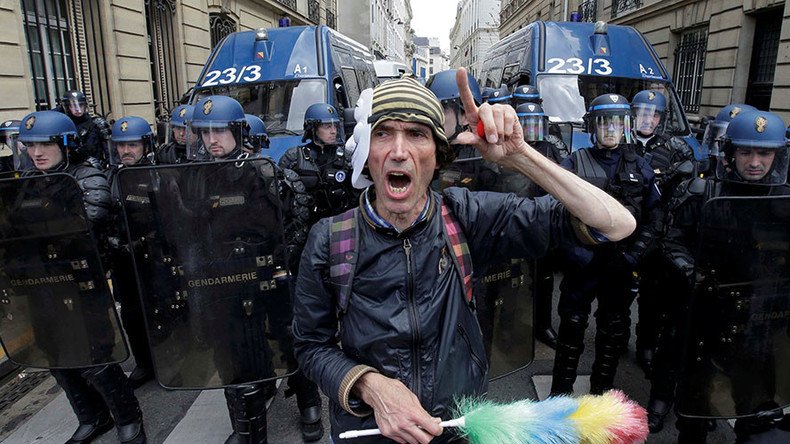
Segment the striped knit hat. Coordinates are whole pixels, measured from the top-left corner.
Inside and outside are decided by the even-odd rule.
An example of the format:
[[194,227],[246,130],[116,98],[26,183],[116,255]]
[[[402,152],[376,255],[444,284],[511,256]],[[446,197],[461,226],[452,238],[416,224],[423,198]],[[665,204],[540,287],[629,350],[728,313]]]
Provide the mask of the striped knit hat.
[[412,78],[406,77],[398,80],[386,81],[373,89],[372,114],[367,121],[371,124],[371,131],[375,129],[377,125],[385,121],[390,120],[425,124],[431,128],[437,144],[437,152],[445,152],[449,145],[444,129],[444,110],[434,93]]

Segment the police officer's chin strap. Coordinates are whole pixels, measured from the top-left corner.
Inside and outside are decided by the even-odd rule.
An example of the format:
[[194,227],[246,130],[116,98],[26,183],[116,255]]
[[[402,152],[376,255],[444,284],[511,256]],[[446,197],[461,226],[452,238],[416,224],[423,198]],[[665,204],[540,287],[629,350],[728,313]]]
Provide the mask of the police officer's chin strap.
[[448,137],[448,141],[451,145],[462,132],[471,131],[469,124],[463,125],[460,124],[460,111],[459,107],[453,107],[453,111],[455,114],[455,122],[456,122],[454,131],[452,135]]

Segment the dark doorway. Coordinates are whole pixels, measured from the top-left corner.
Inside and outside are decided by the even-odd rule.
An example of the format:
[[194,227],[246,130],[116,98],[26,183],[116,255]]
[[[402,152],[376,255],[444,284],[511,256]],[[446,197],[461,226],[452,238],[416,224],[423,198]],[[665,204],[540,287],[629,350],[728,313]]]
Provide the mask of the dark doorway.
[[761,110],[769,110],[771,100],[782,21],[782,9],[776,8],[756,15],[755,31],[747,90],[745,102]]

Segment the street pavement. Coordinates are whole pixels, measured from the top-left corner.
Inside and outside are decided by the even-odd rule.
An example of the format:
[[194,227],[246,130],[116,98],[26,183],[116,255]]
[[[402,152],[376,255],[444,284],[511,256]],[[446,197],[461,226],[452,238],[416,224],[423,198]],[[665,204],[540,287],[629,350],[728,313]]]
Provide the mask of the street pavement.
[[[223,390],[189,391],[181,390],[175,391],[163,389],[153,380],[136,391],[144,416],[145,427],[150,443],[182,444],[207,443],[222,443],[231,431]],[[77,422],[62,391],[50,376],[10,407],[0,413],[0,444],[57,443],[65,442],[77,426]],[[520,399],[544,399],[549,392],[554,351],[541,343],[537,343],[535,361],[527,368],[490,383],[489,398],[504,402]],[[282,387],[268,409],[269,444],[301,443],[297,408],[294,397],[284,399]],[[629,352],[621,358],[615,386],[645,407],[648,401],[650,385],[634,361],[634,334],[632,334]],[[585,394],[589,387],[589,374],[593,359],[595,323],[593,319],[588,329],[575,394]],[[648,443],[673,443],[677,441],[674,412],[669,414],[663,431],[649,436]],[[735,438],[730,423],[718,420],[716,429],[709,434],[709,443],[733,443]],[[114,432],[110,432],[93,442],[100,444],[117,443]],[[328,433],[329,426],[324,398],[324,426]],[[123,365],[127,372],[133,368],[133,363],[128,362]],[[632,309],[633,325],[635,321],[635,305]],[[558,326],[559,320],[555,313],[554,326]],[[327,433],[321,442],[329,442]],[[559,294],[555,291],[555,307]]]

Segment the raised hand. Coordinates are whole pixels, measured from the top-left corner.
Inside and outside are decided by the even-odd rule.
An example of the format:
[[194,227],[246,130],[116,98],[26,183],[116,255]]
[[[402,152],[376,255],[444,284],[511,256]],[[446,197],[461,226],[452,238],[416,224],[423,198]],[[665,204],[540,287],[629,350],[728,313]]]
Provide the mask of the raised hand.
[[[499,163],[507,162],[509,157],[515,154],[523,154],[527,149],[527,145],[523,138],[523,132],[517,116],[514,109],[508,105],[498,105],[483,104],[479,107],[474,103],[474,99],[468,84],[468,76],[465,68],[458,68],[456,75],[456,79],[462,104],[465,112],[465,116],[473,132],[463,132],[455,139],[454,144],[474,145],[486,160]],[[485,139],[477,135],[477,129],[481,121],[485,134]]]

